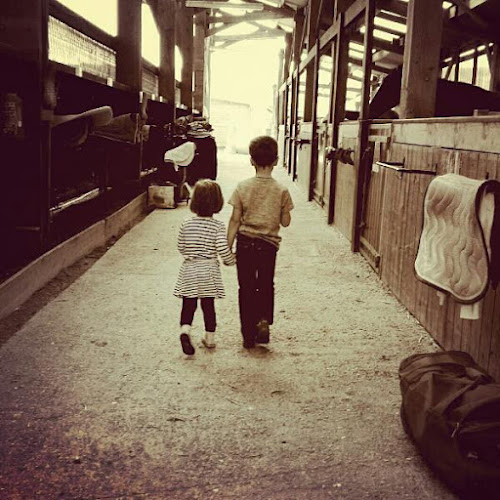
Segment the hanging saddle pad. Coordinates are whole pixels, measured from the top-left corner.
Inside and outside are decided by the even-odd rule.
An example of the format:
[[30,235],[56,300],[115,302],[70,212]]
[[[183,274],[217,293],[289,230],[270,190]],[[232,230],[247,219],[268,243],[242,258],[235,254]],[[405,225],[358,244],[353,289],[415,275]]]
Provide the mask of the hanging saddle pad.
[[459,303],[473,303],[481,299],[486,292],[490,281],[495,288],[499,279],[498,264],[499,234],[498,219],[496,215],[500,190],[500,182],[493,180],[477,180],[454,174],[447,174],[434,178],[429,185],[424,200],[423,226],[414,267],[417,278],[443,292],[449,293]]

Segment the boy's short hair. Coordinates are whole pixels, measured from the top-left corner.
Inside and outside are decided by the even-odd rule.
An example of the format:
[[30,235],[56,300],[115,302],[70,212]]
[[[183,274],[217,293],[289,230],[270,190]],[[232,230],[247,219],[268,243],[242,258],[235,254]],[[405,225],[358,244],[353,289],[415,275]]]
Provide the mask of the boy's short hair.
[[251,157],[257,166],[263,167],[272,165],[276,160],[278,156],[278,146],[276,140],[269,136],[260,136],[255,138],[250,142],[249,151]]
[[206,217],[211,216],[215,213],[220,212],[224,204],[224,200],[221,189],[217,182],[209,179],[201,179],[196,182],[193,190],[190,205],[190,210],[199,216]]

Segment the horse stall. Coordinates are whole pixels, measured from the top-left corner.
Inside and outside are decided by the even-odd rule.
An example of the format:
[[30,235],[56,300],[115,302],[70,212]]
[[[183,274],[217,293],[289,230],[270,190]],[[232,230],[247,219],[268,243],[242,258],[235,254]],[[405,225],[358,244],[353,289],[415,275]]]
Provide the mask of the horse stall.
[[[414,268],[423,221],[423,203],[427,187],[435,176],[452,173],[475,179],[500,179],[500,146],[497,139],[500,128],[500,117],[495,116],[430,118],[371,122],[369,127],[367,155],[360,229],[360,250],[381,279],[408,310],[429,332],[444,349],[466,351],[495,378],[500,377],[500,320],[496,312],[500,303],[500,292],[490,287],[480,303],[480,318],[475,320],[461,319],[459,304],[446,294],[440,304],[436,289],[416,279]],[[340,159],[337,163],[335,179],[336,188],[334,225],[351,241],[356,204],[356,167]],[[339,150],[355,149],[360,122],[345,122],[340,125]],[[349,160],[348,154],[342,158]]]

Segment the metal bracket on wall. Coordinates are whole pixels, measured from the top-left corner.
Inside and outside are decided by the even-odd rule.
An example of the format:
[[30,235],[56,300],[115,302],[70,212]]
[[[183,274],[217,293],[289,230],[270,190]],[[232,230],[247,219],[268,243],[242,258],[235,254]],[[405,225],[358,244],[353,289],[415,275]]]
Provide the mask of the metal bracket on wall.
[[351,148],[346,149],[340,148],[334,148],[331,147],[327,148],[326,159],[329,161],[334,161],[336,160],[347,164],[354,165],[354,161],[352,157],[354,150]]
[[395,171],[401,174],[407,173],[420,174],[436,176],[436,172],[432,171],[417,169],[410,169],[404,168],[404,162],[387,162],[377,161],[376,164],[377,166],[390,169]]
[[296,139],[295,141],[296,143],[301,149],[304,144],[311,144],[311,140],[307,139]]

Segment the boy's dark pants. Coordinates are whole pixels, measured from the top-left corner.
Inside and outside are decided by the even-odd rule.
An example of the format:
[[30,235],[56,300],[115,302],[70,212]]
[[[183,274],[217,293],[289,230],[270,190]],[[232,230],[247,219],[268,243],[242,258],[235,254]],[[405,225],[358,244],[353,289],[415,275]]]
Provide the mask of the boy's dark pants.
[[277,248],[272,244],[259,238],[253,238],[238,234],[236,251],[237,257],[237,271],[239,287],[239,306],[242,334],[245,340],[251,341],[255,339],[257,322],[264,319],[273,324],[274,308],[274,278]]

